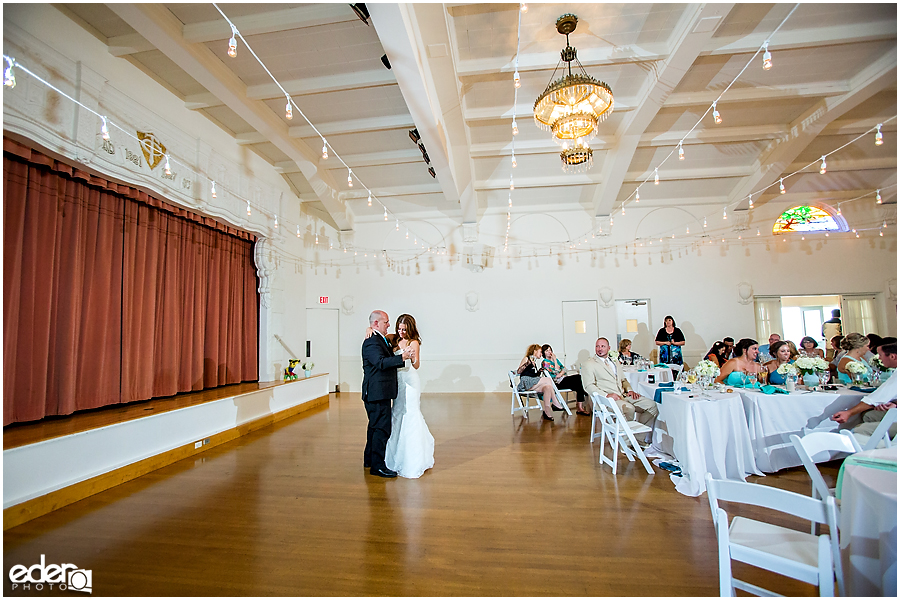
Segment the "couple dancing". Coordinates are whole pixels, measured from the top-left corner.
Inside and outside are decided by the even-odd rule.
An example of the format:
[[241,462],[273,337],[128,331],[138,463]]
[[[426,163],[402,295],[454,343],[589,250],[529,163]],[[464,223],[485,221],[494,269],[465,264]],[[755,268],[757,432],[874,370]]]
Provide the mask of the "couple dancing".
[[[417,478],[434,465],[434,442],[420,409],[420,381],[417,371],[420,364],[419,350],[421,342],[414,318],[406,313],[398,318],[395,329],[396,333],[389,336],[387,332],[390,322],[386,312],[375,310],[369,317],[369,328],[362,346],[364,377],[362,385],[362,396],[368,416],[367,440],[364,455],[364,467],[369,468],[372,475],[388,478],[396,477]],[[412,368],[405,363],[408,359]]]

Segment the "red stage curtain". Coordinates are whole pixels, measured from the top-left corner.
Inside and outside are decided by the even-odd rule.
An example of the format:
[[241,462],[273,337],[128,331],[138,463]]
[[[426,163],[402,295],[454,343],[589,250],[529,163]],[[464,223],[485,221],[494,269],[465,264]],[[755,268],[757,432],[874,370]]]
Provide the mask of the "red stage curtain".
[[258,298],[252,235],[167,204],[135,189],[108,181],[55,160],[4,137],[4,425],[118,403],[152,398],[257,379]]

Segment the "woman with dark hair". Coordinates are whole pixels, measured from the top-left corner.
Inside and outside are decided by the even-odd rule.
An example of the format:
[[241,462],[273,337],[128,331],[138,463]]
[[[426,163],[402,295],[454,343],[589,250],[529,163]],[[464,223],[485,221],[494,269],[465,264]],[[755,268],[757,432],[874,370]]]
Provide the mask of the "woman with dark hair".
[[717,367],[721,368],[727,360],[725,357],[727,346],[721,341],[716,341],[707,353],[705,359],[715,363]]
[[577,401],[577,409],[576,414],[583,416],[591,416],[591,413],[586,411],[584,407],[584,402],[586,395],[582,383],[580,375],[566,375],[566,371],[565,367],[559,360],[554,353],[552,348],[549,344],[545,344],[541,348],[543,359],[543,369],[547,371],[554,380],[559,388],[571,390],[576,393]]
[[786,379],[785,375],[778,373],[777,369],[783,364],[793,362],[791,358],[790,349],[786,341],[779,340],[770,345],[770,355],[774,357],[771,361],[767,362],[764,366],[768,371],[768,383],[775,385],[781,385],[785,384]]
[[820,358],[824,360],[824,352],[818,348],[818,342],[813,338],[809,336],[806,336],[801,339],[800,348],[801,354],[806,354],[807,356]]
[[734,358],[727,361],[720,370],[720,374],[716,381],[718,383],[723,383],[727,385],[745,385],[749,374],[758,374],[764,367],[755,361],[758,355],[758,351],[759,345],[757,341],[749,338],[743,338],[736,343],[734,349]]
[[620,342],[618,348],[619,355],[618,358],[619,363],[625,365],[634,365],[636,361],[643,359],[639,354],[631,351],[632,340],[624,338]]
[[681,330],[676,327],[673,316],[666,316],[664,320],[664,327],[659,330],[655,339],[656,344],[659,348],[659,363],[683,365],[682,352],[682,348],[685,344],[685,339]]

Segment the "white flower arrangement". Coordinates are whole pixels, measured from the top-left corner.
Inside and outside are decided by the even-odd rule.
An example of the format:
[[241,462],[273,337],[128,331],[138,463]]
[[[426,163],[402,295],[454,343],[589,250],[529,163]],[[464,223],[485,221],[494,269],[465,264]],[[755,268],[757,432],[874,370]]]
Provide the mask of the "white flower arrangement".
[[859,362],[850,360],[845,367],[846,371],[852,374],[862,374],[867,372],[868,370],[865,365]]
[[301,368],[305,371],[312,371],[314,367],[314,362],[310,360],[306,361],[301,364]]
[[614,361],[617,361],[619,356],[619,352],[612,350],[611,349],[608,353],[608,358],[609,358]]
[[882,362],[879,356],[875,355],[869,362],[870,365],[875,368],[882,371],[886,370],[885,366]]
[[698,376],[705,377],[718,377],[720,370],[718,366],[712,361],[703,359],[705,360],[700,360],[693,370]]
[[783,376],[794,375],[798,375],[798,369],[791,363],[783,363],[777,368],[777,372]]
[[812,374],[817,371],[823,371],[828,370],[829,364],[821,358],[808,356],[802,356],[797,358],[794,364],[795,368],[804,374]]

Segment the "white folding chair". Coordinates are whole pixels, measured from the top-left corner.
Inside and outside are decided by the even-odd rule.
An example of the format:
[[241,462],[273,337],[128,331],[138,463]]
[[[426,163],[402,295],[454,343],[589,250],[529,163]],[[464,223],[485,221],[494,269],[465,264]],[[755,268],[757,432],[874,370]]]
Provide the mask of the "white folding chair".
[[575,390],[563,389],[559,389],[555,381],[546,370],[542,371],[542,376],[549,378],[553,382],[554,393],[560,404],[564,409],[567,414],[571,416],[572,413],[568,406],[567,400],[562,396],[562,393],[571,393]]
[[816,457],[820,463],[831,460],[831,452],[842,452],[851,454],[862,450],[857,440],[849,431],[845,430],[840,433],[830,432],[818,432],[810,433],[801,438],[795,434],[791,435],[790,439],[812,481],[812,497],[822,499],[834,495],[834,489],[828,487],[816,465]]
[[[840,567],[839,554],[834,554],[837,547],[837,516],[834,498],[830,497],[821,500],[764,485],[728,480],[716,480],[707,472],[706,486],[718,544],[720,596],[734,596],[737,589],[759,596],[779,596],[771,591],[734,578],[732,574],[731,561],[735,560],[818,586],[820,596],[834,596],[835,567]],[[818,523],[828,523],[830,534],[815,535],[735,515],[729,526],[727,513],[718,504],[719,500],[756,506],[778,511]],[[838,570],[838,586],[843,593],[843,579]],[[837,566],[833,560],[838,556]]]
[[[528,417],[528,410],[535,409],[542,409],[538,392],[534,391],[519,391],[517,385],[517,375],[515,371],[509,371],[508,374],[512,389],[511,406],[511,415],[514,415],[516,411],[522,411],[526,420]],[[532,397],[535,401],[534,405],[529,404]]]
[[877,448],[880,442],[884,441],[884,447],[887,448],[893,445],[889,432],[890,426],[897,423],[897,408],[890,408],[885,414],[880,423],[864,446],[862,450],[871,450]]
[[[592,396],[594,408],[594,413],[592,417],[592,424],[591,443],[595,437],[594,431],[596,419],[600,418],[601,430],[599,436],[601,440],[599,455],[600,464],[608,464],[612,469],[613,475],[617,473],[618,452],[620,448],[629,460],[633,463],[635,455],[641,461],[648,474],[654,475],[655,473],[634,436],[636,434],[645,434],[651,432],[652,428],[637,421],[626,421],[615,401],[610,398],[602,396],[595,392]],[[604,451],[605,441],[608,441],[612,450],[612,458],[606,458]]]

